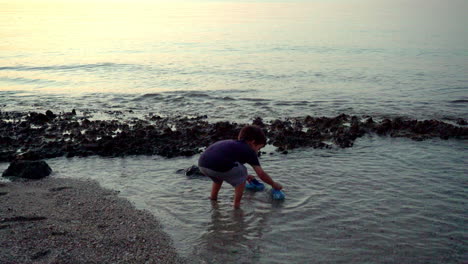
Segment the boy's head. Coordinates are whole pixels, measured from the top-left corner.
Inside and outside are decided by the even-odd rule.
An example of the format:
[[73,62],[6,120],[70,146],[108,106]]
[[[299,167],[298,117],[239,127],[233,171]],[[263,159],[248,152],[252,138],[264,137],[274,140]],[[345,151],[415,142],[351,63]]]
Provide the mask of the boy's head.
[[238,140],[249,141],[254,141],[254,144],[259,145],[266,145],[267,140],[265,135],[262,129],[256,126],[250,125],[241,129],[238,136]]

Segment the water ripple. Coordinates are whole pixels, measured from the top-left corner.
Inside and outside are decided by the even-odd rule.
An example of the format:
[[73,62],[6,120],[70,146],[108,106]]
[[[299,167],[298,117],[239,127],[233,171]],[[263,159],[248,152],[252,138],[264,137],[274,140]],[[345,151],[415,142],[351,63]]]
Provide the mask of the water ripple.
[[26,66],[22,65],[16,66],[8,66],[0,67],[0,71],[56,71],[61,71],[65,70],[66,71],[70,70],[83,69],[93,69],[97,68],[116,67],[120,67],[125,66],[123,67],[131,66],[128,64],[106,63],[96,63],[94,64],[81,64],[61,65],[39,66]]

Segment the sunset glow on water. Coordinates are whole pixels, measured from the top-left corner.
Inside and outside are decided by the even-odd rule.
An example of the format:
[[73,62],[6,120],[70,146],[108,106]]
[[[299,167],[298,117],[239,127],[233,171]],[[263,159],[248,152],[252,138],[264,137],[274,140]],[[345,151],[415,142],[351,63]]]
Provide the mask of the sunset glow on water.
[[[126,121],[156,115],[165,117],[206,116],[207,122],[222,121],[249,123],[259,116],[266,121],[307,116],[336,116],[343,113],[361,118],[372,117],[376,120],[398,117],[422,120],[435,119],[454,124],[461,119],[468,120],[468,31],[467,0],[395,0],[225,1],[132,1],[126,0],[80,1],[0,0],[0,111],[75,112],[92,120],[105,119]],[[225,187],[219,207],[212,207],[207,198],[211,184],[204,179],[186,177],[175,172],[195,164],[197,157],[167,159],[162,157],[88,158],[59,158],[48,161],[58,177],[95,179],[106,187],[118,190],[139,208],[148,210],[159,218],[182,256],[200,263],[467,263],[466,203],[467,141],[434,139],[418,142],[406,139],[370,135],[357,140],[351,149],[296,149],[285,155],[275,152],[273,146],[266,146],[272,154],[261,157],[262,165],[285,186],[286,200],[278,204],[272,203],[267,193],[246,194],[241,214],[231,210],[232,190]]]

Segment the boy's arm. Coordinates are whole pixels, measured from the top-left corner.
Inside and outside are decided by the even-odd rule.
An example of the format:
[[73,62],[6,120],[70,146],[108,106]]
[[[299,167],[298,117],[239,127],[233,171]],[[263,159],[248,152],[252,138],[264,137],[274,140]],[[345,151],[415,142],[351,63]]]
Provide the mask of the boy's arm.
[[282,185],[272,180],[272,178],[265,172],[261,166],[253,166],[253,170],[254,169],[256,173],[262,181],[270,185],[275,189],[280,190],[282,189]]

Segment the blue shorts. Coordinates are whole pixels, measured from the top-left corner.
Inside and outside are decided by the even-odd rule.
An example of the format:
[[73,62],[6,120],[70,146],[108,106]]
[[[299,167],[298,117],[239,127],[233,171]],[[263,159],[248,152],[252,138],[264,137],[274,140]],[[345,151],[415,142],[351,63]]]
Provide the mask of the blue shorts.
[[220,184],[224,181],[228,182],[230,184],[234,187],[238,186],[238,185],[243,183],[246,181],[248,174],[247,169],[243,164],[237,163],[236,162],[236,166],[234,166],[231,170],[224,172],[220,172],[212,170],[207,168],[201,167],[199,167],[200,171],[205,175],[209,177],[216,183]]

